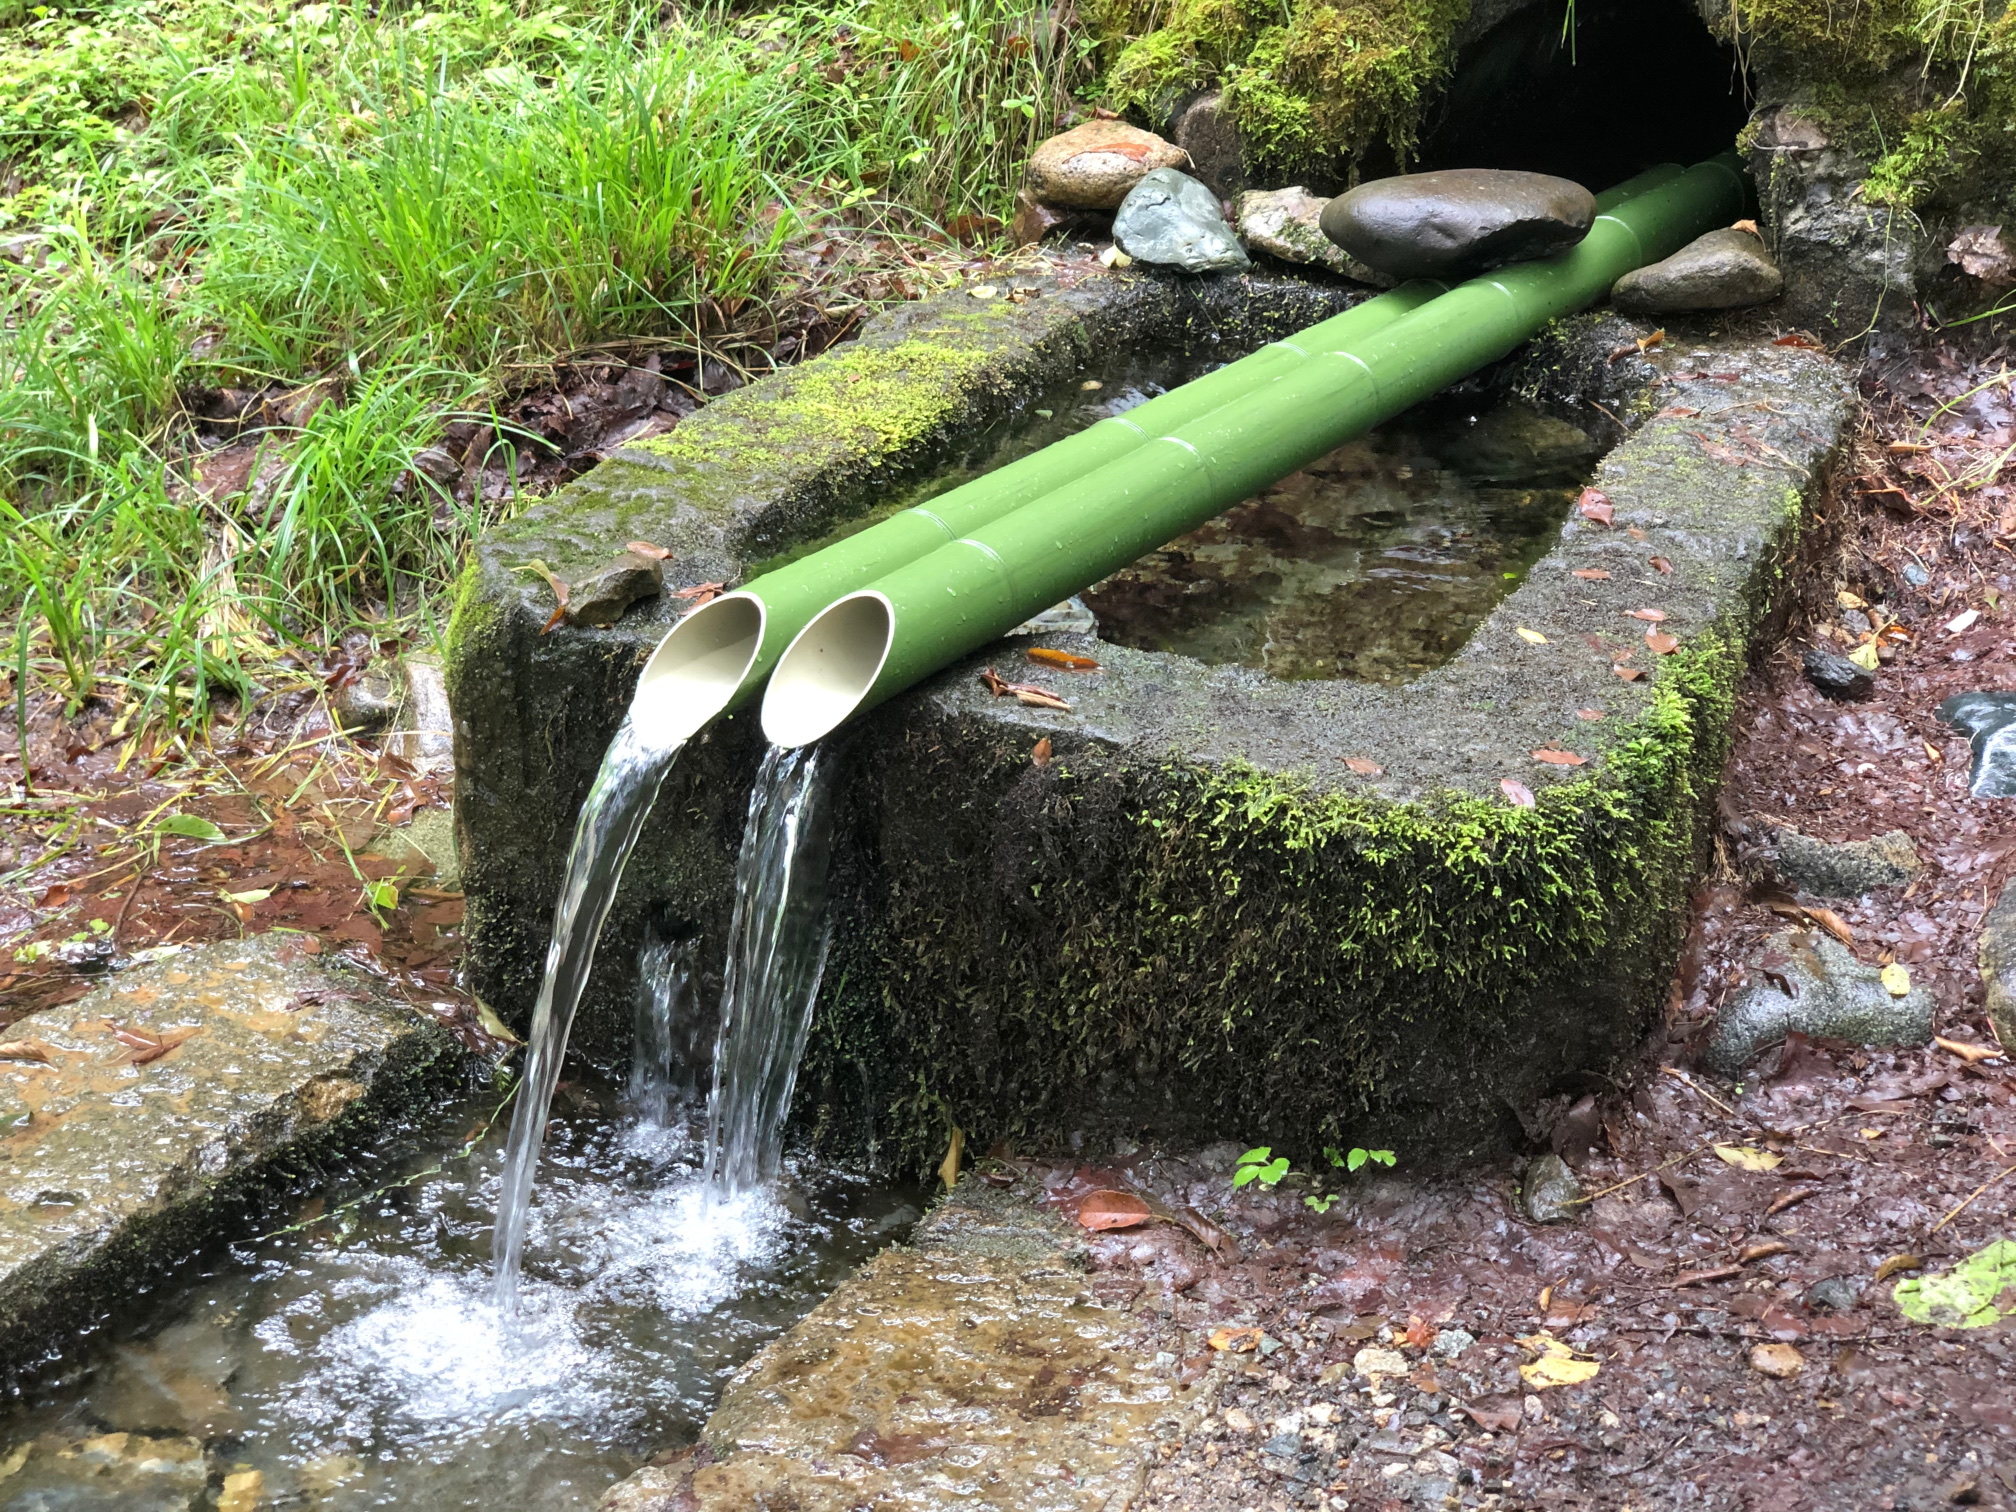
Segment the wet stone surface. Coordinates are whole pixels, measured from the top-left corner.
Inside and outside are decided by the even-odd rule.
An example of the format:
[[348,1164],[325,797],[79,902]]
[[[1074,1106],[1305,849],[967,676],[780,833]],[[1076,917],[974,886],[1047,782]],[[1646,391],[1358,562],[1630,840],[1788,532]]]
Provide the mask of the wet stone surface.
[[1141,262],[1199,273],[1246,268],[1251,260],[1225,220],[1216,195],[1196,179],[1164,167],[1148,174],[1130,191],[1115,215],[1114,240],[1121,251]]
[[1579,243],[1595,221],[1595,200],[1587,189],[1568,180],[1540,174],[1494,170],[1457,169],[1392,177],[1364,184],[1332,201],[1320,219],[1324,233],[1347,253],[1374,268],[1398,278],[1445,278],[1465,276],[1493,266],[1551,256]]
[[1627,273],[1613,288],[1612,299],[1619,309],[1638,314],[1668,314],[1741,308],[1768,302],[1782,293],[1785,279],[1759,237],[1745,230],[1726,229],[1708,233],[1662,261]]
[[0,1143],[0,1365],[18,1369],[47,1332],[126,1295],[147,1269],[173,1263],[195,1250],[274,1161],[309,1154],[376,1114],[416,1097],[424,1074],[450,1051],[440,1028],[382,999],[366,978],[316,961],[293,935],[277,934],[192,949],[120,974],[82,999],[15,1025],[0,1040],[0,1096],[15,1125]]
[[1738,1076],[1757,1053],[1795,1031],[1812,1038],[1838,1039],[1861,1045],[1922,1045],[1932,1038],[1934,1002],[1931,992],[1921,984],[1895,996],[1882,984],[1878,967],[1862,963],[1840,942],[1818,931],[1788,930],[1769,939],[1755,964],[1751,982],[1722,1007],[1704,1059],[1719,1075]]
[[1971,754],[1970,788],[1974,798],[2016,798],[2016,693],[1995,691],[1961,693],[1942,702],[1937,710],[1939,719],[1969,734]]
[[1787,828],[1778,830],[1774,838],[1773,866],[1787,886],[1820,897],[1859,897],[1884,887],[1904,887],[1922,870],[1922,863],[1909,836],[1899,829],[1858,841],[1829,842]]
[[648,1471],[603,1501],[605,1511],[675,1505],[710,1512],[789,1506],[796,1512],[846,1512],[859,1507],[926,1512],[952,1505],[996,1512],[1090,1512],[1132,1504],[1160,1444],[1182,1433],[1206,1395],[1172,1355],[1142,1344],[1139,1319],[1097,1299],[1077,1236],[1056,1218],[970,1180],[921,1225],[914,1246],[884,1252],[732,1381],[696,1455]]
[[1978,953],[1985,994],[1985,1010],[2002,1046],[2016,1046],[2016,888],[2005,886],[2003,892],[1983,920]]

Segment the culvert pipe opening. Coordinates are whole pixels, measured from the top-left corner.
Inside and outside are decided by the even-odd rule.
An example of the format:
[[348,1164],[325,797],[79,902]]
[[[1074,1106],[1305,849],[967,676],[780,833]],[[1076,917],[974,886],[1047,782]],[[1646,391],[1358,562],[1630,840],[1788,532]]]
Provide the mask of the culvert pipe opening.
[[657,743],[686,741],[727,708],[750,675],[762,643],[766,612],[759,598],[736,592],[719,598],[683,618],[659,643],[641,671],[631,707],[631,719]]
[[892,603],[879,592],[866,591],[843,597],[811,621],[786,650],[773,673],[762,704],[761,719],[764,735],[773,746],[792,747],[809,743],[834,730],[862,706],[876,685],[893,642],[895,624]]

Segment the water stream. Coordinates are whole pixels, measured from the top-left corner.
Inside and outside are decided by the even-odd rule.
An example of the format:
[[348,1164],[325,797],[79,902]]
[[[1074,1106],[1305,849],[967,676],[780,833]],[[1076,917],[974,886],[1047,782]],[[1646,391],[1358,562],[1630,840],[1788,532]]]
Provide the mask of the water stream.
[[682,1069],[674,1046],[692,1006],[694,958],[698,937],[676,938],[653,936],[648,937],[640,952],[633,1021],[633,1050],[628,1081],[629,1100],[645,1123],[662,1127],[670,1125],[682,1087]]
[[611,743],[580,814],[567,861],[509,1137],[493,1242],[495,1298],[502,1309],[515,1305],[539,1150],[576,1010],[588,978],[599,936],[625,865],[680,745],[657,742],[636,722],[626,719]]
[[708,1117],[706,1166],[709,1180],[729,1194],[756,1188],[775,1178],[782,1152],[782,1133],[830,941],[826,896],[832,824],[833,762],[821,745],[767,751],[750,799],[735,880],[735,901]]

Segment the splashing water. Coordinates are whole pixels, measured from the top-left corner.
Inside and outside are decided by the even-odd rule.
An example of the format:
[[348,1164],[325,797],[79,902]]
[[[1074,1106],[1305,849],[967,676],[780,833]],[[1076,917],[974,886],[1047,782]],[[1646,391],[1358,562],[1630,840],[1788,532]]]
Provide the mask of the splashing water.
[[573,1019],[588,978],[599,936],[629,855],[682,743],[659,740],[634,720],[627,718],[610,745],[579,817],[556,910],[540,993],[534,1010],[529,1047],[511,1126],[493,1241],[494,1295],[500,1307],[514,1307],[540,1145]]
[[644,1126],[661,1129],[670,1126],[679,1089],[675,1064],[675,1033],[689,1007],[696,938],[676,939],[649,936],[639,954],[639,976],[634,1005],[633,1029],[634,1045],[628,1081],[628,1100]]
[[741,1193],[775,1179],[781,1158],[782,1132],[831,938],[825,900],[832,825],[832,764],[819,745],[767,751],[752,793],[735,877],[735,900],[708,1118],[706,1175],[717,1192]]

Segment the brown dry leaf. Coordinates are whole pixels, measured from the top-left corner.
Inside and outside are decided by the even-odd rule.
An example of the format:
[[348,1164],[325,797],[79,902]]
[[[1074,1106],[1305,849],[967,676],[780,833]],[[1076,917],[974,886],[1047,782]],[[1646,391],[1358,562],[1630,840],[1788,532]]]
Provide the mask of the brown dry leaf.
[[0,1045],[0,1061],[5,1061],[47,1065],[53,1064],[49,1050],[37,1041],[23,1040]]
[[1583,568],[1572,570],[1571,575],[1579,579],[1591,581],[1609,580],[1612,576],[1611,572],[1604,569]]
[[1792,333],[1776,339],[1773,345],[1818,351],[1827,350],[1823,344],[1799,333]]
[[960,1174],[965,1138],[963,1129],[955,1125],[950,1136],[947,1152],[938,1170],[940,1180],[948,1190],[956,1186]]
[[1597,721],[1606,717],[1604,711],[1591,708],[1582,708],[1575,711],[1577,717],[1586,721]]
[[1458,1409],[1473,1420],[1478,1427],[1489,1433],[1512,1433],[1519,1427],[1523,1414],[1523,1403],[1515,1396],[1481,1398],[1460,1405]]
[[1944,754],[1938,747],[1929,742],[1922,742],[1928,760],[1936,764],[1943,764]]
[[1681,406],[1672,406],[1661,410],[1655,414],[1654,418],[1694,418],[1699,416],[1700,412],[1697,408]]
[[1613,664],[1611,671],[1626,682],[1639,680],[1644,674],[1641,669],[1627,667],[1620,664]]
[[1038,741],[1032,751],[1031,758],[1032,764],[1040,768],[1046,767],[1051,763],[1053,756],[1052,742],[1047,736]]
[[1095,659],[1060,650],[1048,648],[1031,648],[1025,653],[1029,660],[1065,670],[1076,671],[1098,670],[1100,665]]
[[1747,1146],[1720,1144],[1714,1146],[1714,1153],[1724,1162],[1739,1169],[1752,1172],[1767,1172],[1776,1168],[1784,1160],[1781,1155]]
[[1677,651],[1680,642],[1673,635],[1660,631],[1648,631],[1645,637],[1647,645],[1657,655],[1669,655]]
[[1535,1391],[1588,1382],[1600,1372],[1600,1363],[1592,1359],[1578,1358],[1576,1351],[1550,1334],[1544,1332],[1520,1338],[1519,1343],[1536,1354],[1536,1359],[1519,1367],[1519,1375]]
[[1744,231],[1761,239],[1762,233],[1756,221],[1749,219],[1742,219],[1732,224],[1730,229]]
[[1664,344],[1666,340],[1666,331],[1662,328],[1638,340],[1636,344],[1638,349],[1641,354]]
[[1009,686],[991,666],[982,670],[979,677],[992,696],[1000,697],[1009,695]]
[[1578,767],[1586,764],[1589,759],[1569,750],[1549,747],[1534,749],[1531,753],[1534,759],[1547,764],[1568,767]]
[[1598,489],[1591,487],[1585,489],[1578,498],[1576,508],[1581,517],[1607,527],[1614,523],[1614,507],[1606,495]]
[[705,606],[723,593],[726,586],[724,582],[717,581],[694,585],[685,589],[674,590],[672,597],[686,601],[689,605],[689,612]]
[[1721,1266],[1684,1272],[1674,1278],[1670,1285],[1675,1288],[1681,1288],[1734,1278],[1742,1274],[1740,1266],[1731,1264]]
[[1089,1230],[1100,1231],[1130,1228],[1149,1222],[1155,1216],[1150,1205],[1139,1196],[1115,1189],[1099,1189],[1088,1194],[1077,1204],[1076,1217],[1081,1226]]
[[1018,703],[1028,706],[1068,711],[1072,708],[1071,704],[1049,690],[1030,684],[1007,684],[1007,691],[1013,695]]
[[1649,560],[1649,564],[1657,571],[1662,574],[1671,575],[1675,570],[1671,560],[1662,555],[1653,555]]
[[1738,1264],[1750,1264],[1761,1260],[1790,1252],[1793,1246],[1783,1240],[1772,1240],[1749,1245],[1738,1255]]
[[1940,1037],[1935,1037],[1935,1045],[1971,1064],[1997,1057],[2001,1052],[1998,1048]]
[[1376,763],[1366,759],[1353,757],[1346,760],[1345,764],[1349,770],[1358,775],[1368,777],[1375,777],[1383,774],[1384,769]]
[[1438,1330],[1418,1315],[1410,1315],[1402,1341],[1409,1347],[1416,1349],[1426,1349],[1435,1340]]
[[1823,907],[1806,907],[1802,909],[1808,917],[1845,945],[1853,945],[1855,938],[1852,929],[1833,910]]
[[1798,1376],[1805,1367],[1805,1359],[1794,1346],[1786,1343],[1762,1343],[1753,1347],[1749,1354],[1749,1363],[1754,1370],[1768,1377],[1784,1380]]
[[1818,1194],[1818,1188],[1810,1187],[1800,1187],[1780,1195],[1767,1207],[1766,1216],[1773,1216]]
[[193,1027],[162,1036],[156,1043],[134,1049],[126,1058],[126,1063],[136,1066],[145,1065],[164,1057],[199,1032],[200,1028]]
[[1531,790],[1521,783],[1511,778],[1503,778],[1500,783],[1500,789],[1515,807],[1530,808],[1535,807],[1536,800]]
[[1249,1352],[1257,1349],[1263,1334],[1259,1327],[1229,1327],[1216,1330],[1209,1337],[1207,1343],[1212,1350],[1224,1352]]
[[1651,608],[1641,608],[1623,612],[1629,617],[1653,624],[1663,623],[1668,618],[1664,611]]
[[1877,1267],[1872,1279],[1874,1283],[1879,1284],[1902,1272],[1923,1269],[1924,1262],[1922,1258],[1913,1254],[1900,1254],[1886,1259]]
[[626,542],[625,550],[653,560],[666,561],[672,557],[671,550],[647,542],[637,541]]

